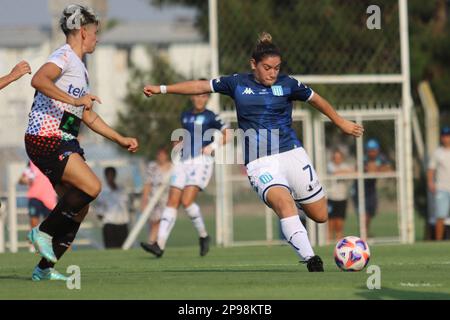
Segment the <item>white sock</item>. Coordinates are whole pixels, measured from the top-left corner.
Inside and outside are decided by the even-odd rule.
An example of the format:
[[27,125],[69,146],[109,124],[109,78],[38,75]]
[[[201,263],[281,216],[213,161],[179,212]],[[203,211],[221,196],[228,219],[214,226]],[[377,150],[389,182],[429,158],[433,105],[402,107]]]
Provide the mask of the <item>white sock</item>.
[[158,232],[157,242],[159,246],[162,250],[164,250],[167,240],[172,230],[176,220],[177,216],[177,209],[169,207],[165,207],[161,216],[160,224]]
[[314,255],[314,253],[308,238],[307,232],[300,220],[299,215],[288,217],[280,220],[282,230],[284,235],[288,242],[293,248],[297,253],[302,261],[306,261]]
[[200,208],[196,203],[192,203],[189,207],[185,208],[187,213],[191,219],[194,226],[198,232],[199,236],[202,238],[206,237],[208,235],[206,231],[206,229],[203,218],[201,213]]

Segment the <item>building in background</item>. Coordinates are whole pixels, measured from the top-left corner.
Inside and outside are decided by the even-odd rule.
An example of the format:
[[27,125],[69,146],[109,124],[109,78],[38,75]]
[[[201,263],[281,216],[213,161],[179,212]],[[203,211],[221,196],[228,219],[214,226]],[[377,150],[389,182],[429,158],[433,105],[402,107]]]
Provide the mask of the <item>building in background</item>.
[[[117,118],[117,111],[126,109],[124,98],[127,92],[130,66],[134,64],[145,70],[159,67],[152,64],[150,51],[166,57],[170,66],[179,73],[189,78],[193,78],[209,76],[209,45],[194,27],[194,15],[177,16],[180,11],[174,10],[174,15],[166,14],[171,9],[166,9],[157,22],[149,21],[117,21],[108,25],[109,0],[81,0],[76,3],[91,5],[101,18],[103,30],[95,54],[88,57],[86,62],[90,75],[92,92],[101,97],[103,104],[98,106],[96,110],[108,124],[114,125]],[[59,30],[58,21],[63,8],[73,1],[67,0],[48,0],[48,8],[51,19],[46,26],[20,26],[0,28],[0,74],[8,72],[20,60],[26,59],[34,72],[44,63],[52,51],[64,42],[63,33]],[[13,161],[26,161],[23,143],[23,136],[27,124],[29,111],[33,100],[34,90],[30,85],[31,76],[25,76],[12,86],[5,88],[0,96],[0,116],[3,124],[0,128],[0,175],[5,178],[6,163]],[[88,134],[87,130],[80,135],[87,150],[93,150],[88,155],[90,160],[104,159],[104,152],[96,152],[98,145],[102,143],[102,137]],[[107,154],[114,158],[120,158],[120,155],[111,150]],[[5,189],[5,181],[0,181],[0,191]]]

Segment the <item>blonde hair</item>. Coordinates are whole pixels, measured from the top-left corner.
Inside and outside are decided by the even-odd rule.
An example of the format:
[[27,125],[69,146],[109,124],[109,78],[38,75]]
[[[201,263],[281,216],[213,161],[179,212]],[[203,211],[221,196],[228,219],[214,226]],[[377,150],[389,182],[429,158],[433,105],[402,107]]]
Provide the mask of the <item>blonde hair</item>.
[[75,4],[71,4],[64,9],[61,17],[59,23],[62,30],[66,36],[74,30],[78,30],[83,26],[89,24],[94,24],[99,25],[99,18],[92,9],[86,6]]

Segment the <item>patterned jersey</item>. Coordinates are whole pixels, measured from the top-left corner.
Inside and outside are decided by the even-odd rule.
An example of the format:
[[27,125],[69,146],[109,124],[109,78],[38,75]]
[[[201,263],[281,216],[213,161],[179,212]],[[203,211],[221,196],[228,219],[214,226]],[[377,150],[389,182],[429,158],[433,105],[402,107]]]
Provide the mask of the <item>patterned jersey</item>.
[[[146,177],[145,184],[150,184],[151,186],[151,192],[149,196],[149,199],[153,196],[160,186],[163,184],[164,180],[165,172],[161,170],[160,166],[158,165],[156,161],[151,161],[148,165],[146,171]],[[158,200],[159,203],[163,202],[165,206],[168,198],[168,187],[164,192],[159,201]],[[169,175],[170,173],[172,169],[170,169]]]
[[231,76],[226,76],[211,80],[211,91],[221,93],[230,96],[235,101],[239,128],[243,130],[245,136],[243,145],[246,164],[261,157],[284,152],[302,146],[292,126],[292,100],[309,101],[315,93],[311,89],[302,83],[286,75],[279,75],[273,86],[267,87],[256,81],[253,74],[235,74]]
[[[29,122],[26,134],[30,135],[67,141],[75,139],[78,135],[79,130],[84,107],[77,107],[48,97],[37,91],[35,95],[31,111],[29,115]],[[75,98],[83,97],[89,90],[89,82],[87,69],[81,60],[75,53],[70,46],[66,44],[54,52],[49,58],[47,62],[53,63],[61,69],[61,76],[55,81],[55,85],[60,89]]]

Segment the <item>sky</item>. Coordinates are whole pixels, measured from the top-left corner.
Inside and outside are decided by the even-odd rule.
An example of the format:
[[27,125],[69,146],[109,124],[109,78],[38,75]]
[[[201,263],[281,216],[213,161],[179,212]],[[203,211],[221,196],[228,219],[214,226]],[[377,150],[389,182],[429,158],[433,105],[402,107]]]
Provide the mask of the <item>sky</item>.
[[[114,18],[126,21],[140,21],[173,19],[175,17],[180,15],[193,17],[196,13],[192,8],[172,7],[167,7],[162,10],[149,5],[150,0],[108,0],[109,4],[109,11],[108,18]],[[50,25],[50,16],[48,10],[48,0],[0,0],[0,27],[33,26],[41,26]]]

